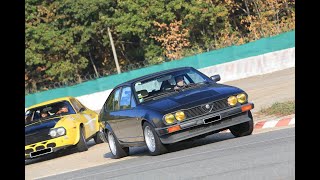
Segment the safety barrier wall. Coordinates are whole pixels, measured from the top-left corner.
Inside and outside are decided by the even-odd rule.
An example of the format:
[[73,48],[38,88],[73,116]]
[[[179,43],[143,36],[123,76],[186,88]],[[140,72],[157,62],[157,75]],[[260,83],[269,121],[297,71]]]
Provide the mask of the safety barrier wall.
[[27,107],[48,100],[60,97],[68,96],[72,96],[76,97],[89,108],[95,110],[99,110],[113,88],[117,85],[128,80],[144,75],[168,69],[187,66],[194,67],[209,76],[216,74],[220,74],[222,82],[238,79],[271,72],[288,68],[295,66],[295,31],[291,31],[273,37],[265,38],[252,42],[238,46],[232,46],[188,57],[181,59],[126,72],[116,75],[112,75],[89,81],[76,85],[68,87],[49,90],[25,96],[25,107]]

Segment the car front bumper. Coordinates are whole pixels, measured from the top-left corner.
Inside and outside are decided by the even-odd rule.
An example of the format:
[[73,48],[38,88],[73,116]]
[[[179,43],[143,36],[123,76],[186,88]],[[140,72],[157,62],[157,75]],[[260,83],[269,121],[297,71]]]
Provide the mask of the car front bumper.
[[39,142],[25,146],[25,158],[32,158],[55,152],[68,147],[69,146],[73,145],[74,141],[74,139],[73,137],[69,137],[66,135],[63,136],[51,139],[44,141]]
[[[188,139],[206,134],[215,133],[233,126],[239,124],[250,121],[251,119],[248,112],[251,110],[242,111],[242,107],[251,104],[251,109],[255,108],[253,103],[248,103],[243,105],[227,109],[222,111],[216,112],[209,114],[190,120],[183,122],[179,124],[181,129],[181,130],[172,133],[168,133],[167,129],[172,126],[168,126],[164,128],[157,128],[155,129],[159,136],[162,143],[165,144],[169,144],[181,141]],[[209,123],[205,123],[204,121],[216,117],[220,118]],[[178,124],[174,124],[176,125],[172,125],[175,126]]]

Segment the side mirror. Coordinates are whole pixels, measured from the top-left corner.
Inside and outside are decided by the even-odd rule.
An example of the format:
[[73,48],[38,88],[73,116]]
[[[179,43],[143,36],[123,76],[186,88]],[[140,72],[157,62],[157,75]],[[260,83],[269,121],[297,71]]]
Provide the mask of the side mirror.
[[81,107],[83,108],[80,108],[79,112],[81,112],[85,110],[85,108]]
[[215,75],[210,77],[213,81],[217,82],[221,80],[219,73],[218,75]]

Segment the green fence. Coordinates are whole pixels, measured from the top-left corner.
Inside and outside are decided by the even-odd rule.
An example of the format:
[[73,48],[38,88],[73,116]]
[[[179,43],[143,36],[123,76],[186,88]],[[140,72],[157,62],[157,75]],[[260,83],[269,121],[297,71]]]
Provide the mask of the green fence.
[[183,58],[179,60],[172,61],[135,70],[105,77],[89,81],[76,85],[68,87],[49,90],[32,94],[25,96],[25,107],[27,107],[47,100],[67,96],[72,96],[76,97],[110,89],[121,83],[134,78],[144,75],[168,69],[187,66],[193,67],[197,69],[202,68],[233,61],[249,57],[289,48],[295,47],[295,31],[290,31],[273,37],[265,38],[252,42],[238,46],[232,46],[188,57]]

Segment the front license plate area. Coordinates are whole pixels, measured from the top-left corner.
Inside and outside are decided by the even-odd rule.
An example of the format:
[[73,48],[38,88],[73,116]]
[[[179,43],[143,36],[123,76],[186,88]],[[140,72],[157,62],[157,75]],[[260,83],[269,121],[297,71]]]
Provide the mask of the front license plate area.
[[221,115],[217,115],[217,116],[212,117],[208,119],[205,119],[203,120],[204,124],[208,124],[216,121],[221,120]]
[[50,146],[50,148],[45,149],[30,153],[30,158],[32,158],[46,154],[53,152],[53,150]]

